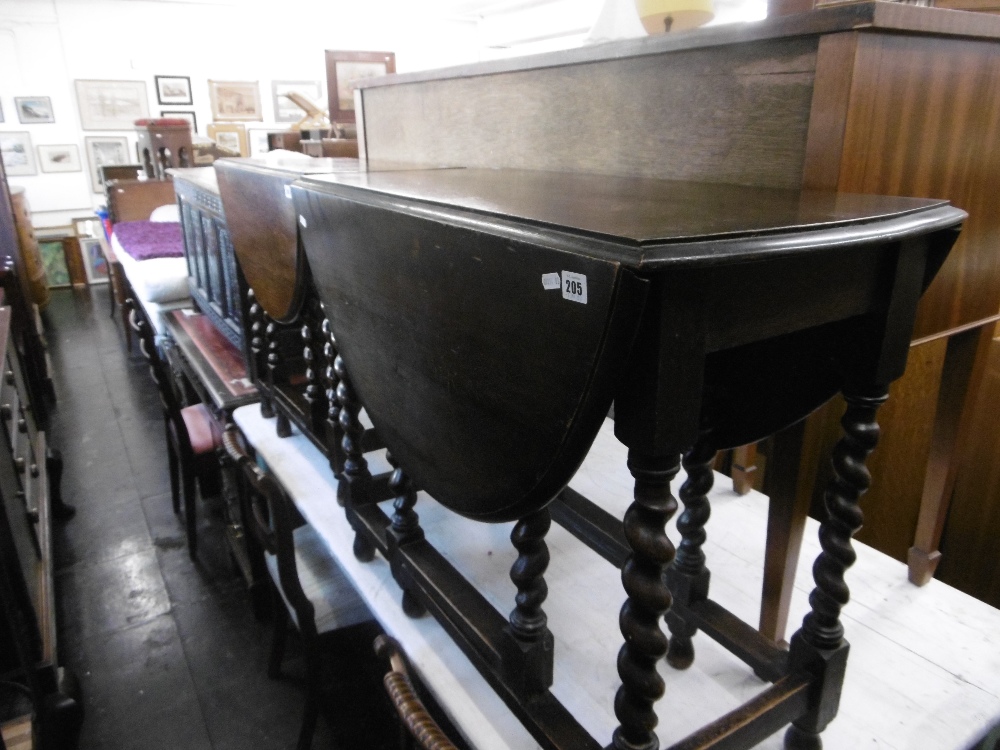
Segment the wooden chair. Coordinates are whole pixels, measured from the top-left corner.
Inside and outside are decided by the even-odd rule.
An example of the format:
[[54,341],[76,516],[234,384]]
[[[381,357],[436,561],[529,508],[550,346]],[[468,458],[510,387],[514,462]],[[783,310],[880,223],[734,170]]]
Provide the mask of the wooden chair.
[[321,638],[339,629],[371,620],[372,615],[343,573],[320,537],[311,526],[301,523],[299,514],[283,489],[240,445],[237,427],[229,425],[223,435],[223,444],[228,455],[242,469],[241,475],[247,485],[248,515],[246,522],[264,551],[265,564],[274,585],[276,618],[268,669],[269,678],[279,678],[289,622],[293,623],[301,635],[307,670],[307,700],[297,745],[298,750],[306,750],[310,747],[321,703],[322,677]]
[[195,560],[197,552],[196,517],[196,477],[218,477],[219,465],[216,451],[221,447],[222,428],[207,406],[201,403],[183,407],[174,387],[170,369],[157,348],[152,327],[145,314],[131,296],[125,300],[130,326],[138,335],[141,351],[148,363],[161,400],[167,442],[172,502],[175,514],[180,514],[180,499],[183,494],[185,521],[189,555]]
[[405,730],[422,750],[458,750],[455,744],[451,742],[428,711],[414,689],[409,675],[405,657],[398,642],[386,635],[380,635],[375,641],[374,646],[377,656],[390,660],[391,668],[383,679],[383,684],[396,709]]

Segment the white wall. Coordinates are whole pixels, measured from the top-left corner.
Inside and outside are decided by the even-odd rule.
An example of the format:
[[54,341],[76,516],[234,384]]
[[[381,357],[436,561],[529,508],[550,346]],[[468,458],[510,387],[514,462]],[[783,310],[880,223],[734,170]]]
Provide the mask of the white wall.
[[[92,192],[83,137],[93,135],[126,135],[134,149],[134,131],[82,131],[77,106],[73,79],[145,80],[151,116],[159,116],[160,110],[194,110],[201,135],[211,119],[207,80],[259,80],[265,123],[273,120],[271,80],[325,80],[324,49],[395,51],[398,71],[405,72],[479,60],[476,22],[415,10],[414,3],[403,0],[303,2],[299,0],[220,0],[203,3],[145,0],[0,0],[0,100],[5,118],[0,131],[29,131],[34,148],[46,144],[77,144],[83,171],[8,177],[11,184],[25,187],[36,227],[62,226],[103,202],[103,195]],[[154,75],[190,76],[194,106],[158,105],[154,85]],[[14,96],[51,96],[55,118],[52,124],[20,125],[14,106]]]
[[[36,227],[66,226],[73,217],[88,214],[105,199],[91,189],[84,137],[95,135],[126,135],[134,151],[135,131],[82,131],[73,81],[79,79],[145,80],[151,117],[163,110],[194,110],[201,136],[211,119],[207,80],[258,80],[265,124],[273,121],[272,80],[318,80],[325,85],[325,49],[394,51],[398,73],[572,47],[590,42],[643,34],[631,0],[0,0],[0,100],[5,118],[0,131],[29,131],[37,160],[37,145],[77,144],[83,171],[8,177],[11,184],[25,187]],[[154,83],[155,75],[191,77],[194,105],[158,105]],[[54,109],[55,123],[21,125],[14,107],[15,96],[50,96]],[[716,23],[762,18],[765,0],[716,0]]]

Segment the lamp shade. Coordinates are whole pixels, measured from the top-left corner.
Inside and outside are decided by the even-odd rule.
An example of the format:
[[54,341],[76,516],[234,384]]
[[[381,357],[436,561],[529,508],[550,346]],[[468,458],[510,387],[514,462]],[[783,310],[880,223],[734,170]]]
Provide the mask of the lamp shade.
[[643,26],[649,34],[654,34],[695,28],[708,22],[715,16],[711,0],[635,0],[638,13]]

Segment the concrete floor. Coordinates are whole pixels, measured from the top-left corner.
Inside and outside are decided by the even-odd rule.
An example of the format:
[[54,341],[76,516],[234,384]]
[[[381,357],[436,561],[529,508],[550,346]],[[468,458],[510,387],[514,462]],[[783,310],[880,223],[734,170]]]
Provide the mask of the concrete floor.
[[[157,393],[140,353],[126,354],[119,316],[109,317],[109,302],[103,286],[92,291],[57,290],[44,316],[58,401],[53,411],[49,440],[64,453],[63,497],[78,510],[74,519],[56,529],[54,538],[60,661],[75,673],[81,686],[85,717],[79,746],[82,750],[287,748],[295,746],[304,702],[304,670],[295,636],[291,638],[281,681],[265,676],[272,624],[254,619],[244,584],[230,562],[224,540],[221,501],[212,498],[199,503],[199,558],[196,564],[188,557],[182,519],[172,514],[163,422]],[[330,657],[335,668],[329,704],[332,722],[320,719],[313,748],[393,748],[399,732],[381,686],[381,667],[370,653],[377,626],[362,625],[338,633]]]

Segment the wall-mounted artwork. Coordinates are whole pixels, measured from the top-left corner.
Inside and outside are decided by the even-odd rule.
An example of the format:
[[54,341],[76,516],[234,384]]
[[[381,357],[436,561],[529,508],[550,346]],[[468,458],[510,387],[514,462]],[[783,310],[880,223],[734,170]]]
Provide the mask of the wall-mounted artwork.
[[55,122],[51,99],[46,96],[33,96],[29,97],[15,97],[15,107],[21,124],[38,124]]
[[390,52],[367,52],[326,50],[326,58],[329,105],[329,118],[332,123],[342,122],[355,123],[354,91],[358,83],[369,78],[380,76],[395,72],[395,54]]
[[245,157],[250,155],[245,125],[236,123],[209,123],[207,127],[207,135],[220,147],[237,155]]
[[37,146],[39,157],[39,164],[43,173],[52,172],[77,172],[82,170],[78,148],[76,144],[66,144],[64,145],[41,145]]
[[160,118],[179,119],[187,120],[190,123],[192,134],[197,132],[196,116],[194,111],[180,111],[160,110]]
[[7,176],[21,176],[38,174],[30,134],[26,132],[2,132],[0,136],[0,151]]
[[158,103],[162,105],[189,105],[193,104],[191,89],[190,78],[181,76],[155,76],[155,83],[157,91]]
[[82,130],[132,130],[136,120],[149,117],[147,89],[145,81],[87,80],[75,80]]
[[271,128],[263,127],[247,128],[247,138],[250,157],[258,157],[262,156],[270,150],[268,142],[268,133],[275,128]]
[[322,108],[322,90],[319,81],[272,81],[272,87],[274,114],[274,119],[278,122],[298,122],[304,115],[304,111],[284,95],[289,92],[295,92],[303,95],[313,103]]
[[213,81],[209,79],[208,83],[213,119],[223,121],[262,121],[261,104],[258,82]]
[[104,188],[100,170],[101,166],[131,164],[133,160],[129,151],[128,139],[124,136],[87,136],[85,140],[85,148],[87,153],[93,192],[98,193],[103,192]]

